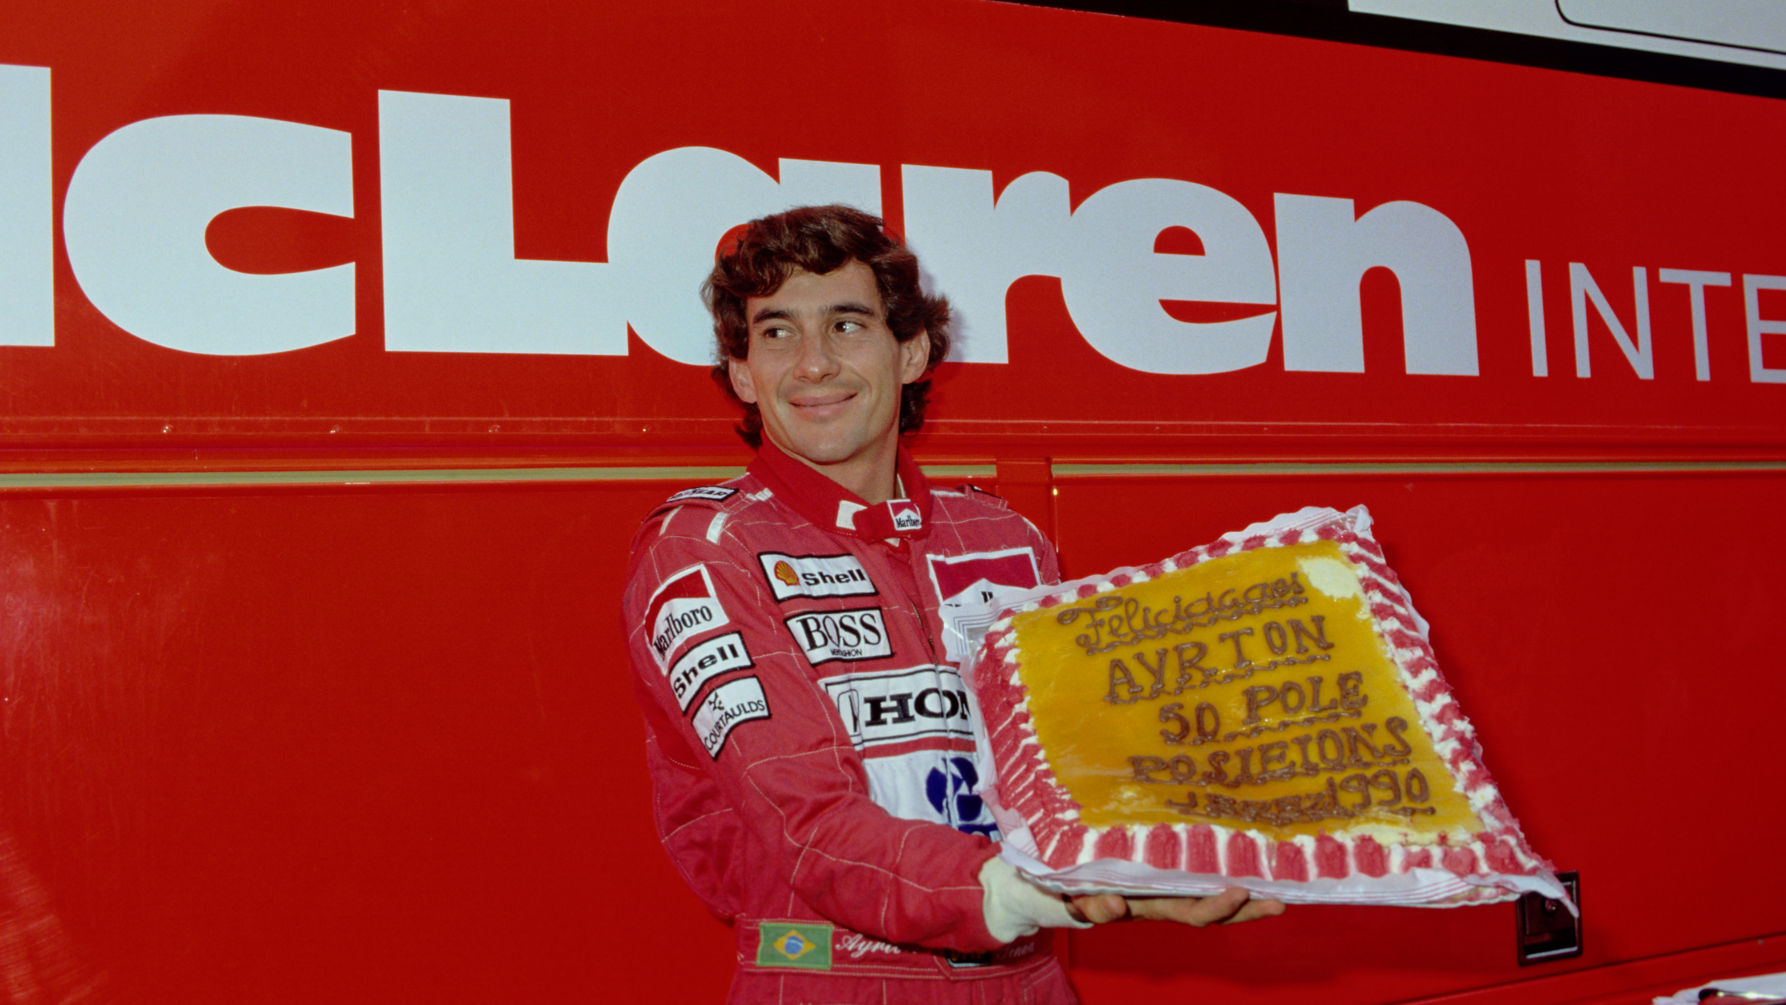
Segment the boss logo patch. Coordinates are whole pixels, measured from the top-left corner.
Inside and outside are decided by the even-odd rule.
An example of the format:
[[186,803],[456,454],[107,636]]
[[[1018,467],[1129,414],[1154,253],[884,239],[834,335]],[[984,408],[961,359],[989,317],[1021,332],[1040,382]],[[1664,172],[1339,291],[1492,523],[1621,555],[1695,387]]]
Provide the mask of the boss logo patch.
[[885,627],[883,613],[878,607],[848,610],[813,612],[784,619],[787,628],[814,667],[830,661],[855,662],[889,657],[893,653]]
[[851,555],[821,556],[795,556],[779,553],[761,553],[758,557],[775,599],[779,601],[795,597],[814,597],[876,595],[876,588],[858,561]]

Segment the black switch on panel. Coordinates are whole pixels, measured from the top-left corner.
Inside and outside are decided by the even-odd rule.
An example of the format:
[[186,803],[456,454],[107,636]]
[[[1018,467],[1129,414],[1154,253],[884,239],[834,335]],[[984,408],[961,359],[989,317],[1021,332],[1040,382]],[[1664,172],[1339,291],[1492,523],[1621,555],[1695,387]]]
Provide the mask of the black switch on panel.
[[1547,961],[1576,957],[1582,954],[1581,898],[1578,872],[1572,871],[1557,874],[1557,878],[1568,891],[1577,911],[1572,913],[1564,902],[1547,898],[1537,893],[1524,893],[1515,904],[1518,933],[1518,959],[1521,966]]

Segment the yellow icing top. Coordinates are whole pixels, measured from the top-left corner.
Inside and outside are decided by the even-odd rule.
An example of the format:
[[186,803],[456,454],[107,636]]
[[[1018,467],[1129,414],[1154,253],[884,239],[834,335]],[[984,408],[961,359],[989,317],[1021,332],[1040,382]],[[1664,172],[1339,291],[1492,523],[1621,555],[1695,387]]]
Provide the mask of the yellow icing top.
[[1273,836],[1346,832],[1421,843],[1486,829],[1452,781],[1372,617],[1354,566],[1334,542],[1317,541],[1234,553],[1062,606],[1025,612],[1013,618],[1013,637],[1032,721],[1055,776],[1082,808],[1082,822],[1095,828],[1127,823],[1212,823]]

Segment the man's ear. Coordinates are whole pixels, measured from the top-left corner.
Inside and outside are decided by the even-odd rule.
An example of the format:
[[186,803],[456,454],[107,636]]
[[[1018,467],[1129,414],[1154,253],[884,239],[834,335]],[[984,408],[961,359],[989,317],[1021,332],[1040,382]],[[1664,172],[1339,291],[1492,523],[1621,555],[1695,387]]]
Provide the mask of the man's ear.
[[929,367],[930,344],[927,331],[921,329],[914,337],[900,344],[902,384],[910,384],[922,378]]
[[744,360],[728,357],[727,362],[728,374],[733,390],[744,403],[751,404],[758,403],[751,374]]

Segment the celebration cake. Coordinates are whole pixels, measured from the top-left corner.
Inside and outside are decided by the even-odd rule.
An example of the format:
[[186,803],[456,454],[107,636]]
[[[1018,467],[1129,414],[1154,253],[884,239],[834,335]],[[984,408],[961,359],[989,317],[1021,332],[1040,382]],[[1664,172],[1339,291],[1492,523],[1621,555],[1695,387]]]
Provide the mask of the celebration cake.
[[1289,901],[1438,905],[1505,900],[1529,890],[1567,900],[1546,862],[1533,853],[1482,763],[1476,737],[1434,660],[1426,629],[1370,532],[1369,514],[1305,509],[1149,566],[1029,592],[1008,605],[986,634],[972,677],[996,778],[988,794],[1006,834],[1005,855],[1057,890],[1210,893],[1234,884]]

